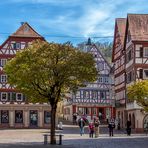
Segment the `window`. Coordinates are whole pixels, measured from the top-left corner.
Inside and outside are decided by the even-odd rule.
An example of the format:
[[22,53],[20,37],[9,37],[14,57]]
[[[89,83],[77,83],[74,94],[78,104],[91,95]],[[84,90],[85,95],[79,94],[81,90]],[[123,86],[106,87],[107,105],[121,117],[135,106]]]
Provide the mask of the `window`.
[[103,82],[103,78],[101,77],[99,77],[98,82],[101,83]]
[[100,99],[105,99],[105,92],[100,92]]
[[49,124],[51,119],[51,112],[47,111],[44,111],[44,122],[45,124]]
[[87,91],[83,91],[83,96],[84,100],[85,98],[89,98],[89,92]]
[[91,112],[91,108],[84,108],[84,115],[89,115]]
[[1,123],[9,123],[9,111],[7,110],[1,110]]
[[76,94],[76,98],[80,98],[80,91],[77,91]]
[[13,43],[13,49],[20,49],[21,48],[21,44],[19,43]]
[[8,97],[7,93],[6,92],[2,92],[1,95],[1,101],[7,101]]
[[92,99],[96,99],[98,95],[97,91],[92,91]]
[[144,57],[148,57],[148,47],[145,47],[144,50]]
[[144,79],[148,79],[148,69],[146,70],[144,70]]
[[7,75],[1,75],[1,83],[6,83],[7,81]]
[[20,43],[16,43],[16,49],[20,49],[21,48],[21,44]]
[[132,58],[132,54],[131,49],[127,54],[127,62],[129,62]]
[[132,80],[132,72],[128,72],[130,73],[127,73],[127,83],[130,83]]
[[37,126],[38,124],[38,114],[37,110],[31,110],[30,113],[30,125],[33,126]]
[[140,47],[140,57],[143,57],[143,47]]
[[16,93],[16,101],[23,101],[23,95],[20,93]]
[[2,67],[6,65],[7,59],[1,59],[0,63],[1,61],[0,65],[1,64]]
[[104,83],[108,83],[109,82],[108,78],[109,79],[108,77],[104,77]]
[[23,111],[21,110],[16,110],[15,113],[15,123],[23,123]]
[[143,79],[143,69],[139,69],[139,78],[142,79]]

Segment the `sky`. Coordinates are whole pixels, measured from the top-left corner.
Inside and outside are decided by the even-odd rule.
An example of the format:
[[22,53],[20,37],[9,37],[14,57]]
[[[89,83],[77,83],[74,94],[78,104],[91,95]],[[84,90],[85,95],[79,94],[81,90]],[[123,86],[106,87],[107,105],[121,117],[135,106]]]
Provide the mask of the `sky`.
[[115,18],[127,18],[127,13],[146,14],[148,13],[148,0],[1,0],[0,5],[0,44],[2,44],[7,38],[10,35],[14,32],[21,26],[21,22],[27,22],[40,34],[45,37],[46,40],[50,42],[56,42],[61,43],[69,41],[75,44],[86,41],[88,37],[91,37],[92,41],[96,42],[97,41],[103,42],[108,41],[113,41],[114,30]]

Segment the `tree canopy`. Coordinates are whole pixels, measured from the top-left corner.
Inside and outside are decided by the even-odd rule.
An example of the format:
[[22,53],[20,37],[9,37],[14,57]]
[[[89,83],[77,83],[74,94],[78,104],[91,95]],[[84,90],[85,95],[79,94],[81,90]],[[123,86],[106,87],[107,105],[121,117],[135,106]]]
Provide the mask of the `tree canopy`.
[[142,81],[138,81],[136,82],[132,85],[128,87],[127,96],[128,94],[128,99],[132,100],[136,100],[137,103],[144,108],[145,111],[148,111],[148,80],[144,80]]
[[97,76],[97,71],[95,67],[95,62],[92,55],[88,53],[79,50],[68,43],[64,44],[48,43],[44,41],[36,40],[27,48],[18,52],[17,52],[16,56],[7,63],[4,69],[8,77],[8,82],[12,85],[18,90],[22,92],[26,95],[29,102],[49,102],[51,106],[51,143],[55,145],[55,117],[57,105],[58,101],[60,101],[63,94],[72,90],[76,90],[79,86],[83,86],[85,82],[90,82],[95,80]]

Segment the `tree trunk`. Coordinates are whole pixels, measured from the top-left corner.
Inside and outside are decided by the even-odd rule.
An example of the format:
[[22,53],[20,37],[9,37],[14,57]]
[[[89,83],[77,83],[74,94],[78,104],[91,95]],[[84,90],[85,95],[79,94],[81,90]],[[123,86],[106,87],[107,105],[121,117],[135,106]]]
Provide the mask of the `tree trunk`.
[[52,144],[56,144],[56,138],[55,133],[56,121],[55,123],[56,114],[57,104],[56,103],[52,105],[51,106],[51,130],[50,143]]

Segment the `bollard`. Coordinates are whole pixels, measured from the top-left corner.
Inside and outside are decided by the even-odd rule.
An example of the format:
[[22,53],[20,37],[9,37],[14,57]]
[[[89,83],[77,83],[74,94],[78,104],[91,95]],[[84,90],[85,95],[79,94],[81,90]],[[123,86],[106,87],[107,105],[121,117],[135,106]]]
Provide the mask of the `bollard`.
[[47,145],[48,144],[47,139],[47,135],[44,135],[44,145]]
[[60,133],[59,138],[59,145],[62,145],[62,135]]

